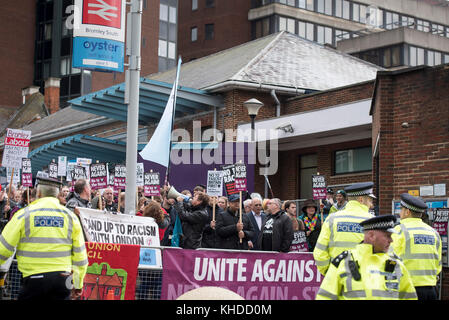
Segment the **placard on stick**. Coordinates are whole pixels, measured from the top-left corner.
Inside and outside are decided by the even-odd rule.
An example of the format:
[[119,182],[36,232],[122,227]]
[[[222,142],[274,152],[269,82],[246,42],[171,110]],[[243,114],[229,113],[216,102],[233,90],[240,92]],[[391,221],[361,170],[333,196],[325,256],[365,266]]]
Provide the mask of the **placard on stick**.
[[325,176],[321,175],[312,175],[312,186],[313,196],[313,200],[321,199],[325,199],[326,197],[326,185]]
[[160,196],[160,176],[159,172],[148,172],[144,174],[144,195],[147,196]]

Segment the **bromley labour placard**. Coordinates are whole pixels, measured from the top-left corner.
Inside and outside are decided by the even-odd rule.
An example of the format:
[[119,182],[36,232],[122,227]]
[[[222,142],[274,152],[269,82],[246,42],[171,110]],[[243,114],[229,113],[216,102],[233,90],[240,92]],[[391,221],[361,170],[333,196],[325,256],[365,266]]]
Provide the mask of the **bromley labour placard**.
[[2,161],[2,166],[10,168],[22,168],[22,158],[27,158],[28,156],[29,147],[31,135],[31,131],[27,131],[23,130],[7,128],[4,144],[3,156]]

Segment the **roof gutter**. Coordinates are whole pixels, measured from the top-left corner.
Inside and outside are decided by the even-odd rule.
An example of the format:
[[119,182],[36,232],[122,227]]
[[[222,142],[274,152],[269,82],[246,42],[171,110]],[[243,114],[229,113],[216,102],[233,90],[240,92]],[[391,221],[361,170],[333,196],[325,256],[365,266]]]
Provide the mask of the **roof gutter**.
[[270,92],[275,89],[277,93],[284,94],[296,95],[305,94],[306,90],[304,89],[288,87],[278,86],[273,85],[242,81],[236,80],[228,80],[223,82],[206,87],[201,89],[211,92],[221,92],[228,91],[234,89],[242,89],[257,90],[261,90]]

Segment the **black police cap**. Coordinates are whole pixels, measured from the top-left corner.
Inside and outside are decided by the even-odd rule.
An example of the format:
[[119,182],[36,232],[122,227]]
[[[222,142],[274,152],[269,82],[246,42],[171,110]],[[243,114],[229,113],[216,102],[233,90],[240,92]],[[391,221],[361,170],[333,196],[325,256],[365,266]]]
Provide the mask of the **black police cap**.
[[403,193],[402,195],[401,193],[401,206],[402,206],[414,212],[420,213],[424,213],[426,211],[427,207],[426,203],[420,198],[418,197],[411,196],[411,195],[407,193]]
[[394,229],[395,226],[399,224],[396,217],[393,215],[390,214],[386,215],[382,215],[367,219],[359,223],[363,227],[364,231],[373,230],[381,230],[393,233],[397,233]]
[[364,182],[362,183],[356,183],[349,186],[344,189],[344,190],[349,197],[354,196],[369,196],[373,198],[376,198],[374,194],[373,193],[373,182]]
[[36,180],[36,185],[46,185],[55,187],[59,188],[62,184],[61,182],[56,179],[48,177],[37,177]]

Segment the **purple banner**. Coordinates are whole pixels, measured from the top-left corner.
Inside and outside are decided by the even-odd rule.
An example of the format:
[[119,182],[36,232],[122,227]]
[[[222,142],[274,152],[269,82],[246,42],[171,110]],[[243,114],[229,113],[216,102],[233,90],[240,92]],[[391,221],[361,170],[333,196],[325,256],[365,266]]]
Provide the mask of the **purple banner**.
[[232,290],[247,300],[313,300],[319,288],[321,281],[321,275],[317,270],[312,253],[265,253],[244,251],[238,252],[228,252],[211,250],[165,249],[163,253],[163,273],[161,299],[166,300],[173,300],[186,292],[199,287],[208,286],[216,286]]

